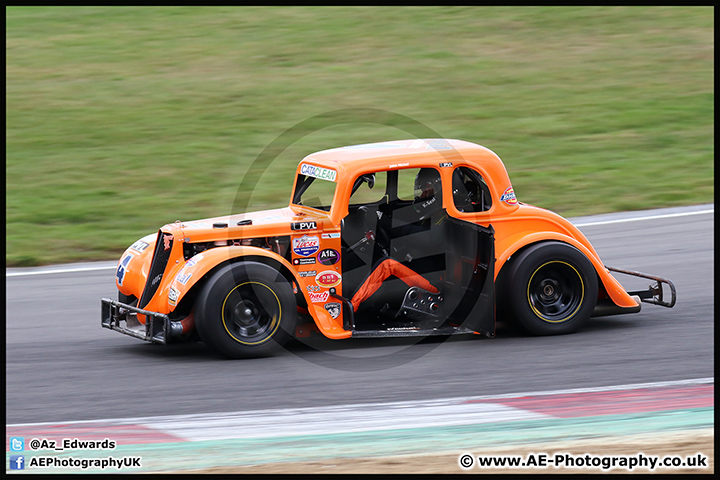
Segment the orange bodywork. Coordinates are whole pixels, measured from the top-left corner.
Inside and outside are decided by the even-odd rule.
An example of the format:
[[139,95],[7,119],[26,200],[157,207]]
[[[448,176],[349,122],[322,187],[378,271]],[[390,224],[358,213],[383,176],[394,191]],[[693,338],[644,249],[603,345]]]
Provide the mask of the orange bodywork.
[[[453,169],[462,166],[470,167],[480,173],[487,183],[493,201],[490,210],[474,213],[461,212],[455,207],[451,188],[443,188],[442,205],[449,216],[494,229],[495,280],[509,258],[521,248],[540,241],[554,240],[570,244],[582,252],[594,266],[600,281],[600,295],[607,295],[618,307],[634,307],[638,304],[608,271],[585,236],[569,222],[553,212],[521,203],[516,199],[506,169],[497,155],[489,149],[469,142],[454,140],[423,140],[419,139],[336,148],[308,155],[299,163],[296,174],[311,174],[337,184],[330,210],[326,211],[291,203],[285,208],[165,225],[160,229],[163,245],[157,246],[157,234],[148,235],[131,246],[121,257],[116,281],[120,292],[140,298],[149,282],[159,282],[157,289],[141,308],[149,311],[168,314],[174,311],[193,288],[201,285],[204,279],[220,265],[243,259],[250,259],[272,265],[290,280],[294,287],[299,307],[306,308],[321,333],[330,338],[337,339],[350,337],[352,332],[343,328],[343,314],[332,316],[324,304],[333,301],[331,294],[343,295],[341,251],[341,222],[348,214],[348,206],[354,181],[361,175],[397,169],[431,167],[439,171],[444,185],[451,185]],[[170,249],[167,265],[161,277],[148,280],[154,250]],[[213,247],[189,256],[187,246],[201,243]],[[324,253],[333,253],[329,260],[318,257]],[[137,317],[143,323],[143,314]]]

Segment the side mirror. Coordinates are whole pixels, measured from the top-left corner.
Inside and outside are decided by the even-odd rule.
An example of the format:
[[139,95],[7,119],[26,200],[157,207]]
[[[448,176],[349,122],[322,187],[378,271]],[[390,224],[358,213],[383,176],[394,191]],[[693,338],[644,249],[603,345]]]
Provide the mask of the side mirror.
[[351,196],[359,189],[363,182],[367,182],[370,189],[374,188],[375,180],[375,174],[366,174],[362,175],[356,179],[351,192]]

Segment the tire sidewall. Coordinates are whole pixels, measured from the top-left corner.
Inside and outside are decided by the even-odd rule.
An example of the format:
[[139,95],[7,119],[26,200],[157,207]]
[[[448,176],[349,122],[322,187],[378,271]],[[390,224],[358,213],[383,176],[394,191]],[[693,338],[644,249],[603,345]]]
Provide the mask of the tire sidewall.
[[[597,274],[592,264],[583,253],[573,246],[559,242],[546,242],[530,246],[514,260],[508,273],[508,289],[505,293],[507,301],[506,308],[513,320],[529,332],[536,335],[552,335],[572,333],[583,327],[590,317],[597,303],[598,283]],[[563,318],[551,320],[544,317],[532,304],[528,287],[532,279],[542,277],[545,266],[559,265],[573,276],[578,275],[581,298],[579,305]]]
[[[280,348],[292,335],[295,323],[296,303],[290,284],[276,269],[258,262],[246,261],[226,265],[210,276],[201,289],[195,304],[195,322],[201,340],[212,349],[221,355],[232,358],[246,358],[267,356],[276,353]],[[223,322],[223,310],[225,302],[233,291],[243,285],[251,285],[261,291],[272,292],[269,296],[273,299],[270,305],[262,306],[279,313],[267,335],[253,341],[244,341],[231,333]]]

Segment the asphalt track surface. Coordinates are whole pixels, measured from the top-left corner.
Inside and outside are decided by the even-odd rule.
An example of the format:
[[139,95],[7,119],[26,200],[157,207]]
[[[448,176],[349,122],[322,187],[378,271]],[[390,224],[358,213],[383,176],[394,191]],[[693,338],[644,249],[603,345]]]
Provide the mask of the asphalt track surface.
[[[248,360],[220,360],[202,344],[153,345],[100,327],[100,298],[116,298],[113,262],[28,269],[7,269],[6,278],[6,424],[72,421],[149,416],[241,411],[435,399],[691,379],[714,377],[714,205],[691,207],[571,219],[586,234],[606,265],[671,278],[677,287],[678,299],[674,309],[645,304],[640,314],[593,318],[578,334],[550,337],[529,337],[499,324],[496,339],[468,336],[434,339],[417,343],[417,339],[358,339],[335,341],[314,337],[309,344],[295,343],[277,357]],[[649,281],[617,275],[627,290],[646,288]]]

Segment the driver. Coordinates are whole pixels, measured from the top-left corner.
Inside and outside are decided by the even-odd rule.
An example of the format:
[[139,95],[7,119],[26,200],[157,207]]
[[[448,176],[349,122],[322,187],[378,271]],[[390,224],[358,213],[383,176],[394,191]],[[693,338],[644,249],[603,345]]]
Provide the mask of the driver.
[[[422,276],[396,260],[386,256],[374,265],[371,272],[359,288],[351,300],[354,311],[358,311],[359,305],[379,289],[383,281],[391,276],[397,277],[410,287],[416,286],[435,294],[439,293],[438,289]],[[415,224],[429,218],[434,214],[442,210],[442,199],[441,178],[439,172],[433,168],[421,168],[416,176],[414,184],[415,198],[413,203],[407,210],[405,217],[411,214],[413,218],[404,218],[403,221],[408,229],[418,228]],[[445,217],[439,219],[436,223],[441,223]]]
[[442,199],[441,178],[438,172],[432,168],[421,168],[416,176],[414,184],[414,190],[415,198],[413,205],[415,211],[418,217],[417,221],[424,220],[441,209],[442,205]]

